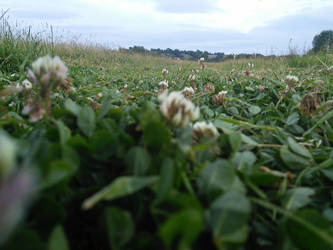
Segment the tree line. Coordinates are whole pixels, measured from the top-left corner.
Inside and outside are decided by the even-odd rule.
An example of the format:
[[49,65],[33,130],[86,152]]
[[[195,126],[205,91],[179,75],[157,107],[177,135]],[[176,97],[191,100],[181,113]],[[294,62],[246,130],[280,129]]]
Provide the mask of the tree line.
[[195,61],[202,57],[205,58],[205,61],[214,62],[218,62],[229,59],[233,59],[234,57],[241,58],[245,58],[262,57],[265,55],[259,54],[248,54],[244,53],[238,54],[227,54],[220,52],[210,53],[207,51],[196,50],[196,51],[189,50],[169,49],[171,48],[163,49],[158,48],[156,49],[147,49],[142,46],[134,46],[127,49],[122,48],[121,50],[125,52],[134,53],[148,54],[153,55],[164,56],[170,58],[182,60],[186,60]]
[[[171,48],[163,49],[158,48],[156,49],[147,49],[142,46],[135,46],[127,48],[121,48],[120,50],[125,52],[146,54],[162,56],[175,59],[195,61],[203,57],[205,61],[212,62],[218,62],[230,59],[237,58],[244,58],[248,59],[258,57],[275,57],[274,55],[266,56],[258,53],[254,54],[243,53],[239,54],[227,54],[220,52],[210,53],[207,51],[196,50],[196,51],[189,50],[169,49]],[[333,51],[333,30],[325,30],[315,36],[314,37],[312,42],[313,48],[308,52],[311,53],[326,52]]]

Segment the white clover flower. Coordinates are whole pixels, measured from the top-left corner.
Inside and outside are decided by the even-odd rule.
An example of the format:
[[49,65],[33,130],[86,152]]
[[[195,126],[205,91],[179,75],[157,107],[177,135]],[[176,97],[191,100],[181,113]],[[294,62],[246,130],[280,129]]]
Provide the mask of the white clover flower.
[[189,78],[190,81],[194,81],[196,79],[196,75],[190,75]]
[[164,81],[166,80],[162,81],[159,83],[159,86],[162,88],[168,88],[168,81]]
[[36,82],[36,77],[40,82],[45,83],[50,82],[48,81],[53,80],[57,82],[64,82],[67,77],[67,68],[65,65],[58,56],[57,56],[53,58],[48,55],[37,59],[37,60],[32,63],[32,72],[28,70],[28,75],[30,79],[34,82]]
[[210,122],[208,123],[204,121],[200,122],[196,122],[193,126],[193,134],[192,134],[194,138],[195,139],[197,140],[201,138],[216,138],[220,135],[219,134],[215,126]]
[[195,92],[193,88],[191,87],[185,87],[182,91],[181,93],[186,97],[188,97],[194,95]]
[[97,97],[98,99],[102,97],[103,96],[102,92],[99,92],[97,95]]
[[200,62],[204,62],[205,61],[204,57],[202,57],[199,59]]
[[168,70],[164,68],[162,71],[163,76],[164,75],[168,74]]
[[224,96],[229,92],[227,91],[221,91],[217,94],[221,95],[225,95]]
[[22,83],[23,87],[26,89],[31,89],[32,88],[32,84],[29,80],[25,79]]
[[327,72],[332,73],[333,71],[333,66],[331,66],[327,68]]
[[286,78],[287,83],[293,84],[298,82],[299,80],[297,76],[291,75],[287,75]]
[[159,100],[161,101],[160,109],[162,113],[169,122],[176,127],[182,127],[186,126],[189,122],[193,121],[199,118],[200,112],[199,108],[195,107],[193,103],[185,98],[182,93],[177,91],[174,91],[170,93],[164,93],[159,96]]
[[204,92],[209,93],[210,93],[215,91],[215,87],[211,84],[210,83],[206,83],[203,88]]

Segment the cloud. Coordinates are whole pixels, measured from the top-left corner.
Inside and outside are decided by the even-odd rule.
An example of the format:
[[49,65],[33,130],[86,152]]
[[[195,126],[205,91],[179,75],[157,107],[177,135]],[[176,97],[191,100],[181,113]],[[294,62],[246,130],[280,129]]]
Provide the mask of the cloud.
[[218,0],[181,0],[183,1],[177,0],[156,0],[155,3],[155,7],[157,11],[165,12],[170,13],[207,13],[214,12],[218,10]]
[[59,12],[60,11],[54,11],[26,10],[13,10],[15,11],[10,11],[9,14],[14,16],[15,18],[26,19],[48,20],[70,19],[73,18],[80,16],[76,13],[63,11]]
[[[313,36],[322,30],[333,28],[333,19],[331,14],[333,10],[333,0],[281,0],[277,1],[267,0],[203,0],[199,1],[179,0],[121,0],[58,0],[54,2],[34,0],[27,1],[19,0],[0,0],[14,12],[16,17],[21,16],[20,20],[44,21],[61,30],[68,31],[73,35],[81,34],[80,39],[107,44],[112,44],[126,47],[136,45],[142,45],[148,48],[172,48],[214,51],[230,53],[247,52],[251,53],[258,52],[269,53],[271,48],[279,48],[279,51],[287,52],[289,39],[292,38],[293,43],[301,48],[306,44],[311,45]],[[66,6],[66,12],[57,11],[59,6]]]

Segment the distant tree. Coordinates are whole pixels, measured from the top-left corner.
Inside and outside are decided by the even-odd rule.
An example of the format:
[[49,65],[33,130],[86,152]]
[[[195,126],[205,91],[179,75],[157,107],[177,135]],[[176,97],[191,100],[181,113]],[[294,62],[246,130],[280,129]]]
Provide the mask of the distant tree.
[[129,47],[129,51],[131,52],[138,53],[145,53],[147,50],[142,46],[136,46],[136,45],[132,47]]
[[326,50],[333,49],[333,31],[331,30],[326,30],[324,31],[323,31],[319,34],[315,36],[312,43],[313,47],[313,51],[316,52],[323,50]]

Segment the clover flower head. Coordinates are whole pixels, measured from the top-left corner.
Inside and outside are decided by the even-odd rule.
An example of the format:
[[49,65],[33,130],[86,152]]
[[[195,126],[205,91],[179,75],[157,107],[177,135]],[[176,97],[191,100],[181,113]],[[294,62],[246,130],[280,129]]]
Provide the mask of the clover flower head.
[[191,87],[185,87],[182,91],[181,93],[186,97],[188,97],[194,95],[195,92],[193,88]]
[[216,138],[220,135],[219,134],[215,126],[210,122],[208,123],[204,121],[200,122],[196,122],[193,126],[193,133],[192,135],[194,139],[198,140],[201,138]]
[[215,91],[215,87],[210,83],[206,83],[203,88],[204,92],[209,93],[214,92]]
[[67,68],[61,59],[57,56],[53,58],[48,55],[37,59],[32,64],[32,71],[28,69],[28,77],[34,82],[38,81],[42,83],[47,83],[51,81],[55,81],[56,83],[60,83],[64,82],[67,77]]
[[190,81],[194,81],[196,79],[196,75],[190,75],[189,78]]
[[217,105],[219,105],[223,103],[225,99],[227,92],[228,91],[220,91],[220,92],[212,97],[212,102]]
[[327,68],[327,72],[330,73],[332,73],[333,71],[333,66],[331,66]]
[[168,74],[168,70],[164,68],[162,71],[162,75],[164,75]]
[[160,88],[164,88],[164,89],[168,88],[168,81],[164,81],[166,80],[162,81],[159,83]]
[[23,80],[22,84],[25,90],[26,88],[27,90],[32,88],[32,84],[29,80],[25,79],[26,80]]
[[188,123],[193,121],[199,118],[200,112],[199,108],[195,107],[193,103],[185,98],[182,93],[177,91],[174,91],[170,93],[165,92],[158,97],[161,103],[160,106],[161,113],[162,113],[169,123],[176,127],[185,127]]
[[297,76],[291,75],[287,75],[286,78],[287,83],[290,84],[294,84],[298,82],[299,80]]

